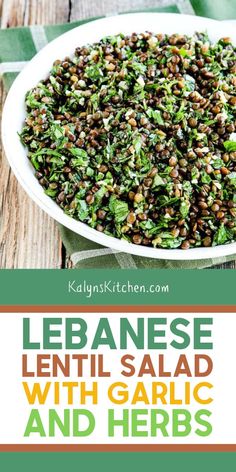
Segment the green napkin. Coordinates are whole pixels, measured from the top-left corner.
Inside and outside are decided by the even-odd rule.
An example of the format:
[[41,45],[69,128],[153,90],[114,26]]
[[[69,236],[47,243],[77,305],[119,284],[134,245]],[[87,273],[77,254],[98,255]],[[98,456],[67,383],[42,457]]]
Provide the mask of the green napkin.
[[[60,225],[60,231],[63,242],[73,263],[74,267],[79,268],[173,268],[181,269],[184,268],[204,268],[229,261],[234,260],[236,256],[229,256],[220,258],[194,261],[184,261],[162,260],[152,259],[144,257],[134,256],[103,247],[76,234],[64,227]],[[16,76],[30,59],[43,47],[49,42],[65,32],[77,26],[98,18],[91,18],[84,20],[60,25],[20,27],[0,30],[0,70],[3,80],[4,86],[9,89]],[[168,6],[142,10],[147,11],[196,14],[217,19],[231,19],[236,17],[236,0],[177,0]]]

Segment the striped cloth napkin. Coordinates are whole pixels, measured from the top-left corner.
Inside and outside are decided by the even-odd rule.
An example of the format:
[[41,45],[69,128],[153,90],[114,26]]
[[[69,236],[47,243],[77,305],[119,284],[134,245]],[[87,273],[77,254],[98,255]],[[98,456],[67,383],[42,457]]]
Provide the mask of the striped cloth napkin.
[[[236,255],[212,259],[193,261],[184,261],[162,260],[152,259],[144,257],[134,256],[103,247],[76,234],[59,224],[62,240],[75,268],[157,268],[174,268],[179,269],[204,268],[236,259]],[[58,25],[21,27],[0,30],[0,70],[3,80],[4,86],[9,89],[16,76],[30,59],[43,47],[49,42],[58,36],[75,27],[98,18],[91,18],[71,23]],[[230,20],[236,17],[236,0],[178,0],[170,2],[164,7],[140,10],[142,11],[165,12],[195,14],[222,20]]]

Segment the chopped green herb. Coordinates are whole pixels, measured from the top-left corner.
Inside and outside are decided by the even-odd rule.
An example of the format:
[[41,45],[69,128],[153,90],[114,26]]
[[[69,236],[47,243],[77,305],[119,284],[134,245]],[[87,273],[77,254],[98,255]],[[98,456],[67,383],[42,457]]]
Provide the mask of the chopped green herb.
[[225,148],[228,152],[232,152],[236,151],[236,141],[232,141],[228,140],[224,142],[224,146]]
[[235,73],[236,53],[232,43],[223,39],[213,44],[205,33],[197,33],[191,36],[146,33],[106,37],[96,43],[78,47],[73,57],[55,61],[49,75],[28,92],[25,97],[26,115],[20,138],[22,143],[27,147],[29,159],[35,169],[35,174],[45,193],[55,201],[66,214],[105,234],[139,245],[168,249],[206,247],[229,243],[236,240],[236,147]]

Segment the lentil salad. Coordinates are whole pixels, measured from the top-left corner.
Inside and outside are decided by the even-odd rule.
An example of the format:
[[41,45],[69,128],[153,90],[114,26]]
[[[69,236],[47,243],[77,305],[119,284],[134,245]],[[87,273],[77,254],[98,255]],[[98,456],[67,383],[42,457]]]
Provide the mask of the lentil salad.
[[29,158],[36,170],[36,176],[48,195],[56,201],[67,214],[106,234],[138,244],[163,248],[177,248],[206,247],[235,241],[236,215],[236,136],[235,132],[236,106],[236,52],[229,38],[223,38],[215,44],[211,44],[206,34],[197,33],[192,37],[174,34],[170,36],[150,33],[134,34],[130,36],[119,35],[102,39],[99,43],[77,48],[74,57],[56,61],[49,76],[26,95],[27,117],[21,135],[22,142],[27,146]]

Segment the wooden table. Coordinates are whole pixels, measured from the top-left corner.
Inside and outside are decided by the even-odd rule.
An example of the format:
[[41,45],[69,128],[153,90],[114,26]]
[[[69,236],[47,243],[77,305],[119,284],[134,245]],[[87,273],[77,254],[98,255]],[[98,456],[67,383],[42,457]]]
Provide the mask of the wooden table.
[[[0,268],[61,268],[72,267],[60,238],[56,223],[45,213],[34,204],[26,194],[16,180],[10,168],[2,151],[0,143],[0,157],[2,153],[0,168]],[[135,9],[160,5],[171,3],[167,0],[51,0],[0,0],[1,28],[26,25],[63,23],[74,21],[79,19]],[[217,266],[217,268],[236,268],[236,263],[232,262]],[[1,105],[6,97],[1,83],[0,90],[0,97]]]

